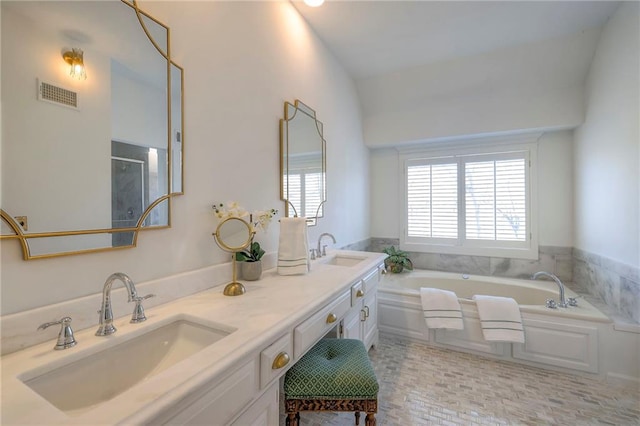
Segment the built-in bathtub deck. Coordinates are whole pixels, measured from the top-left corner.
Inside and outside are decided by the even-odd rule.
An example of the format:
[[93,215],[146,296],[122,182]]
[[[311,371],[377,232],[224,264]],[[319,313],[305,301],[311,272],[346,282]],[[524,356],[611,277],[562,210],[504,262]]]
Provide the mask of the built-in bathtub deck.
[[[636,388],[640,387],[640,334],[613,321],[584,297],[579,298],[579,307],[564,309],[549,309],[544,306],[545,299],[549,297],[558,298],[557,286],[554,282],[475,276],[441,272],[417,270],[409,273],[397,275],[387,275],[379,286],[379,328],[381,332],[423,341],[431,345],[478,354],[504,360],[561,371],[567,371]],[[475,303],[471,298],[474,293],[510,297],[519,300],[525,333],[525,343],[497,342],[488,342],[484,340]],[[465,326],[463,330],[428,329],[424,320],[419,292],[419,287],[435,287],[455,291],[460,299]],[[572,290],[566,289],[567,297],[578,297]]]

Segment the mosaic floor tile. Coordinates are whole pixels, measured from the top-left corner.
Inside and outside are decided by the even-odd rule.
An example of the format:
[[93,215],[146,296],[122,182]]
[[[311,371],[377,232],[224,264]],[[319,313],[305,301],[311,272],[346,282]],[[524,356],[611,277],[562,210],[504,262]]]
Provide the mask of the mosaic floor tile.
[[[381,426],[392,425],[420,426],[425,425],[569,425],[573,426],[606,425],[628,426],[640,425],[640,395],[627,389],[623,389],[590,379],[507,362],[492,360],[469,354],[430,347],[422,343],[382,335],[378,346],[369,352],[380,385],[377,424]],[[314,413],[302,412],[301,426],[338,426],[355,424],[353,413]],[[281,414],[281,426],[285,417]],[[360,422],[364,425],[364,415]]]

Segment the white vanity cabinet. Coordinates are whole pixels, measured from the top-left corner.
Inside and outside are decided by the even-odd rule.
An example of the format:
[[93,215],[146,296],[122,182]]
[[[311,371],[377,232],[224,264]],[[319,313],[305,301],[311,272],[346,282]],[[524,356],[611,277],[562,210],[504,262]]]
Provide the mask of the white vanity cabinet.
[[363,341],[367,349],[376,344],[378,340],[377,313],[377,288],[380,278],[380,268],[378,267],[371,271],[361,280],[359,280],[351,286],[351,299],[352,307],[344,318],[343,322],[342,337],[347,338],[358,339]]
[[[260,398],[259,398],[241,415],[232,423],[232,426],[275,426],[279,424],[279,386],[276,380]],[[209,424],[216,424],[212,420]]]
[[[130,324],[128,314],[116,319],[119,333],[109,339],[94,337],[95,327],[76,330],[79,346],[70,351],[53,351],[50,341],[3,356],[3,396],[0,407],[2,424],[110,424],[264,426],[279,425],[279,386],[284,374],[297,361],[321,338],[339,330],[348,315],[362,312],[362,323],[357,316],[357,336],[371,346],[377,339],[377,289],[383,254],[375,253],[340,251],[334,257],[340,260],[332,263],[317,263],[312,273],[299,276],[279,277],[275,270],[267,271],[259,283],[247,283],[247,294],[238,298],[225,297],[220,286],[194,293],[154,307],[144,325]],[[74,362],[82,362],[97,353],[111,356],[110,348],[125,344],[174,321],[190,321],[224,331],[223,336],[147,379],[136,382],[129,388],[72,416],[40,397],[25,384],[25,375],[36,376]],[[76,306],[76,301],[65,306],[65,311],[77,312],[98,303],[103,294],[96,294],[87,305]],[[191,276],[193,289],[200,285],[201,275]],[[18,317],[23,322],[30,319],[32,311]],[[169,282],[180,283],[185,277],[181,275]],[[61,308],[55,305],[46,312],[56,312]],[[183,343],[198,345],[187,337]],[[97,382],[92,389],[103,385]],[[352,301],[352,287],[355,283]]]
[[229,424],[237,414],[253,400],[259,389],[258,382],[258,357],[256,356],[220,380],[214,380],[200,389],[193,392],[187,397],[146,424],[180,425]]

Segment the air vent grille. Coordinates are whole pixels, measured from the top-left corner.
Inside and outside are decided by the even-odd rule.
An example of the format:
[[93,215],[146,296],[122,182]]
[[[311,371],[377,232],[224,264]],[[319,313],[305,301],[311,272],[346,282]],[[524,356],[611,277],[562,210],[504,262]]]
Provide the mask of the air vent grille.
[[78,107],[78,93],[44,82],[40,81],[38,94],[40,99],[46,101],[77,109]]

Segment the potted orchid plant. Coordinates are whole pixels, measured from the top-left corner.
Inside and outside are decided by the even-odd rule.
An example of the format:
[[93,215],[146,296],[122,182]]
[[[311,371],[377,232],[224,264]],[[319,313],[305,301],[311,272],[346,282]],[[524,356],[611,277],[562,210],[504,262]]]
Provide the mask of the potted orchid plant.
[[266,231],[272,219],[279,211],[275,209],[262,210],[251,212],[247,211],[236,202],[232,201],[225,204],[221,203],[212,206],[217,218],[221,220],[231,217],[236,217],[246,221],[249,225],[251,232],[251,237],[249,246],[245,249],[234,254],[236,262],[240,262],[240,271],[243,279],[251,281],[260,279],[262,271],[262,265],[261,260],[265,253],[265,250],[261,248],[260,243],[254,240],[255,234],[259,231]]

